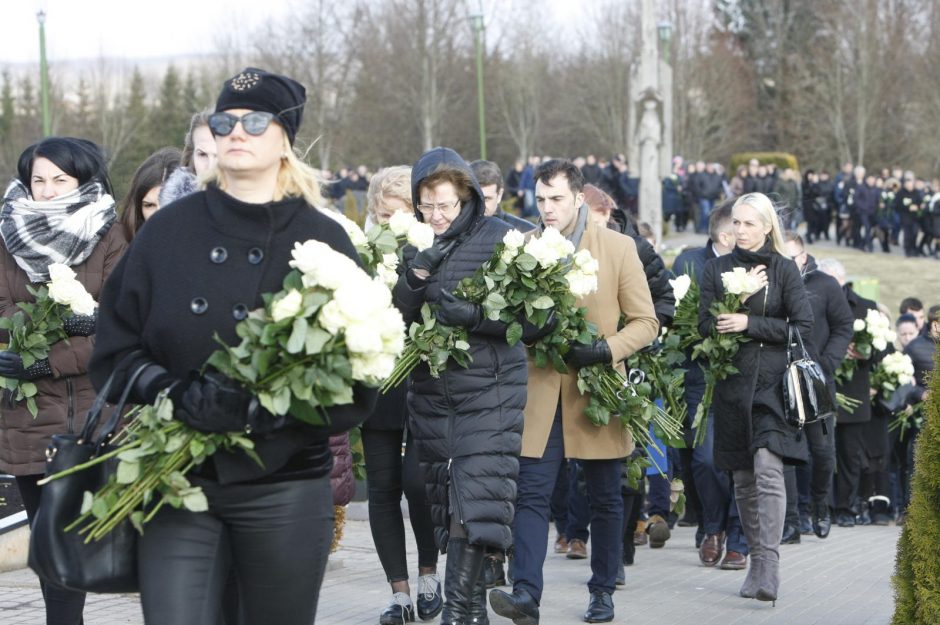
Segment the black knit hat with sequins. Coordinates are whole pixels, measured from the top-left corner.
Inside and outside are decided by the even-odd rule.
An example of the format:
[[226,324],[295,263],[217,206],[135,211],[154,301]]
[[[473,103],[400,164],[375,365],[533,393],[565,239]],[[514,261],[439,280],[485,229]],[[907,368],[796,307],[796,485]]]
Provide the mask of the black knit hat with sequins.
[[248,67],[226,82],[217,100],[215,111],[223,111],[231,109],[246,109],[272,113],[284,129],[292,145],[301,123],[306,96],[305,88],[298,82],[288,77],[252,67]]

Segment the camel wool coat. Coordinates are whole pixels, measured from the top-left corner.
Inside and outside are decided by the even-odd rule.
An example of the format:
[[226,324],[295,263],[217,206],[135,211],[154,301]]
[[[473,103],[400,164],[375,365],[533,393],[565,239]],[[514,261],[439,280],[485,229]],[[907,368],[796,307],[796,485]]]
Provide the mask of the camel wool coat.
[[[599,227],[588,221],[578,249],[587,249],[599,263],[597,291],[579,300],[577,305],[587,308],[586,319],[596,325],[599,335],[607,339],[612,356],[611,364],[622,369],[621,362],[656,339],[659,327],[645,274],[634,241],[629,237],[609,229]],[[567,374],[559,374],[553,367],[537,368],[530,356],[528,363],[528,400],[525,408],[522,453],[524,457],[538,458],[543,455],[559,401],[561,405],[565,452],[566,457],[578,459],[614,459],[628,456],[633,451],[633,441],[618,419],[612,419],[609,425],[600,427],[593,425],[583,413],[589,399],[577,389],[577,371],[572,368]],[[621,313],[625,319],[624,327],[617,331]]]

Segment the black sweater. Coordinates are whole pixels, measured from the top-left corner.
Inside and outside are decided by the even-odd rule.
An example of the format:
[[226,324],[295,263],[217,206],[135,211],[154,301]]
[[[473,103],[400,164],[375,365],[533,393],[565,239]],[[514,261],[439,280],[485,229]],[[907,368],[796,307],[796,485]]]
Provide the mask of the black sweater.
[[[162,209],[148,221],[106,283],[100,302],[97,338],[89,373],[97,389],[118,365],[114,387],[123,389],[128,371],[140,361],[122,362],[122,358],[134,349],[143,349],[149,359],[166,368],[173,377],[184,380],[201,367],[217,346],[214,334],[230,345],[239,343],[234,327],[245,312],[263,305],[262,294],[281,291],[294,243],[316,238],[358,262],[356,251],[340,225],[298,197],[265,204],[246,204],[211,186],[207,190],[186,197]],[[217,453],[205,471],[223,483],[317,477],[328,473],[332,464],[326,437],[331,433],[346,430],[365,419],[374,404],[375,392],[356,386],[354,404],[329,409],[330,427],[313,427],[290,420],[288,427],[271,434],[253,436],[263,468],[241,453]],[[150,403],[153,396],[135,399]]]

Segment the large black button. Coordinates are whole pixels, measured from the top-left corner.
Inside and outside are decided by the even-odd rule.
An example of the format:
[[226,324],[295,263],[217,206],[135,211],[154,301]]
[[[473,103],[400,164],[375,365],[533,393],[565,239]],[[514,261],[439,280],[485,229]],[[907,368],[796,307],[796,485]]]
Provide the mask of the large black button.
[[263,250],[257,247],[254,247],[249,250],[248,255],[248,260],[250,264],[256,265],[261,263],[264,257],[264,253]]
[[212,249],[210,253],[210,259],[212,263],[219,264],[224,263],[227,259],[228,253],[225,248],[220,246]]
[[192,314],[201,315],[205,313],[208,309],[208,303],[206,299],[202,297],[197,297],[192,299],[190,306]]
[[234,306],[232,310],[232,314],[234,319],[238,321],[244,320],[248,315],[248,308],[243,304],[239,303]]

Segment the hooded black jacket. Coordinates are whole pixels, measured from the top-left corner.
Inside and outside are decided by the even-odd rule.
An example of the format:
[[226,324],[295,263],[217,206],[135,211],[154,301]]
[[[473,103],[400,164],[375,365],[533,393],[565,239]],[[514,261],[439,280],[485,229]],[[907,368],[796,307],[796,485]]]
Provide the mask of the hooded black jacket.
[[[523,344],[509,346],[504,337],[469,333],[471,363],[464,369],[452,361],[438,379],[431,376],[426,365],[420,364],[411,376],[408,401],[411,418],[410,424],[425,477],[438,546],[442,551],[446,550],[452,513],[464,528],[471,544],[507,548],[512,544],[511,526],[514,514],[527,381],[527,359]],[[466,162],[455,152],[447,148],[434,148],[420,158],[412,169],[412,193],[417,203],[421,182],[441,166],[464,170],[473,182],[472,196],[441,238],[455,241],[438,270],[419,289],[413,289],[407,278],[414,249],[406,249],[403,272],[392,294],[408,325],[419,318],[422,304],[438,302],[442,288],[452,292],[463,278],[468,277],[489,258],[510,227],[496,217],[484,217],[483,196]]]

